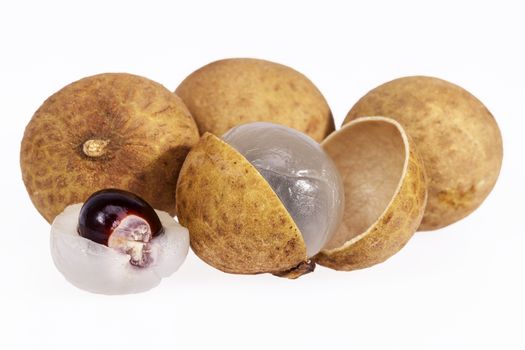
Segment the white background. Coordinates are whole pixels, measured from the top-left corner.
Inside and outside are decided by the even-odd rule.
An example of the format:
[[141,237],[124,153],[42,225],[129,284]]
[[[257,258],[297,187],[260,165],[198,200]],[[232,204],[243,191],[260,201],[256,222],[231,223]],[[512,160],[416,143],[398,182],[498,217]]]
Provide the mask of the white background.
[[[187,349],[191,348],[266,349],[524,349],[525,311],[525,241],[523,223],[525,129],[524,125],[525,73],[525,12],[516,5],[502,1],[487,3],[384,1],[350,5],[345,2],[283,2],[270,0],[258,2],[209,1],[163,2],[88,2],[84,5],[58,1],[5,1],[0,4],[0,150],[1,154],[0,209],[1,216],[0,263],[0,349]],[[465,87],[485,103],[498,120],[504,139],[505,157],[499,183],[480,209],[459,223],[436,232],[417,234],[401,252],[383,264],[365,270],[343,273],[320,267],[315,272],[292,282],[269,275],[247,276],[227,275],[206,265],[191,253],[179,272],[148,293],[136,295],[112,297],[88,294],[68,284],[53,266],[48,247],[49,226],[33,207],[23,185],[19,168],[19,146],[25,125],[45,98],[65,85],[85,76],[110,71],[130,72],[154,79],[173,91],[188,73],[213,60],[238,56],[264,58],[289,65],[307,75],[326,96],[338,124],[358,98],[377,85],[400,76],[418,74],[441,77]]]

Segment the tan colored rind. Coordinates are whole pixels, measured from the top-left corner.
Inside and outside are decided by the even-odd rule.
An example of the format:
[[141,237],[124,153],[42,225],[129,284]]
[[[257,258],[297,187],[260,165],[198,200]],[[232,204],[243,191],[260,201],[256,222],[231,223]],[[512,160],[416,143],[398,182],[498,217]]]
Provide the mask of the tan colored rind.
[[[315,258],[316,263],[338,270],[349,271],[369,267],[384,261],[399,251],[406,244],[416,231],[422,219],[427,197],[427,185],[425,172],[420,157],[414,148],[409,137],[407,137],[409,155],[406,160],[405,172],[398,189],[388,207],[381,215],[376,222],[363,233],[347,242],[341,247],[329,250],[322,250]],[[374,117],[370,118],[360,118],[352,123],[357,123],[367,119],[378,119]],[[342,174],[343,178],[352,174]]]
[[23,180],[34,205],[49,223],[70,204],[84,202],[93,192],[106,188],[120,188],[138,194],[155,208],[175,214],[175,201],[173,196],[179,171],[186,155],[199,138],[197,126],[181,99],[160,84],[143,77],[122,73],[106,73],[85,78],[68,85],[48,98],[35,113],[25,130],[20,153],[20,162]]
[[293,268],[307,260],[305,245],[299,230],[291,217],[271,187],[251,164],[233,148],[212,134],[206,132],[197,144],[189,153],[182,167],[177,187],[177,212],[180,223],[189,229],[191,246],[195,253],[207,263],[225,272],[241,274],[251,274],[269,272],[276,273]]
[[199,69],[188,76],[175,91],[185,102],[196,121],[201,133],[210,132],[220,136],[233,127],[245,123],[259,121],[271,122],[287,126],[303,132],[319,142],[335,129],[334,121],[329,107],[323,95],[307,77],[292,68],[276,63],[264,60],[245,58],[233,58],[213,62]]
[[359,100],[349,112],[343,124],[363,116],[378,115],[388,116],[399,122],[413,139],[423,160],[429,182],[427,207],[419,230],[435,230],[451,224],[465,217],[478,208],[494,187],[501,168],[503,153],[502,137],[496,121],[488,109],[475,97],[463,88],[451,83],[437,78],[421,76],[413,76],[396,79],[374,88]]

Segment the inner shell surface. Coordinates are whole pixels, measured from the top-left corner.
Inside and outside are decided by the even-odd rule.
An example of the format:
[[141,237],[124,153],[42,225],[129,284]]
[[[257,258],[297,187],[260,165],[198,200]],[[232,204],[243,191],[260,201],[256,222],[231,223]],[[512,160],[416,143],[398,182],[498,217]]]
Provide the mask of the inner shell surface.
[[383,121],[367,121],[346,126],[334,134],[323,143],[323,147],[332,158],[341,174],[343,180],[344,194],[346,200],[342,223],[332,238],[323,249],[335,249],[367,230],[380,216],[384,212],[394,195],[402,176],[406,155],[405,144],[399,131],[394,124],[388,124]]

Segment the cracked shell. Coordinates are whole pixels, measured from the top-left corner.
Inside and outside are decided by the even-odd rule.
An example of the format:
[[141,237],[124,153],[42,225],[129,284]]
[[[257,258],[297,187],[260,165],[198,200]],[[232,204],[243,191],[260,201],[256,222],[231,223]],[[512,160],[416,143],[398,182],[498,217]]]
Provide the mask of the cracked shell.
[[255,167],[234,148],[210,133],[205,133],[199,142],[188,155],[182,167],[177,187],[177,210],[180,223],[189,229],[191,246],[195,253],[208,264],[228,273],[251,274],[271,272],[285,277],[296,278],[301,274],[310,271],[305,244],[298,228],[279,198]]
[[496,121],[487,108],[475,97],[459,86],[437,78],[421,76],[401,78],[388,82],[370,91],[353,106],[343,123],[348,122],[362,116],[373,115],[381,115],[390,117],[401,123],[407,132],[413,139],[423,160],[429,181],[428,190],[428,204],[419,230],[435,230],[451,224],[465,217],[479,207],[494,187],[500,172],[503,154],[502,137]]
[[216,135],[222,135],[234,126],[251,122],[260,121],[272,122],[293,128],[308,135],[319,142],[335,129],[333,118],[329,107],[323,95],[309,79],[299,72],[287,66],[265,60],[249,58],[232,58],[216,61],[202,67],[191,74],[179,85],[175,92],[187,105],[197,124],[201,133],[210,132]]
[[160,84],[145,78],[128,74],[107,73],[84,78],[65,87],[48,98],[36,112],[27,126],[22,141],[20,159],[23,179],[33,204],[49,223],[70,204],[84,202],[91,193],[104,188],[120,188],[137,194],[160,210],[175,214],[175,201],[173,196],[179,171],[186,155],[199,138],[197,126],[186,107],[180,99]]
[[369,267],[384,261],[399,251],[415,233],[421,221],[426,203],[427,187],[424,169],[412,142],[399,123],[389,118],[377,117],[366,117],[354,120],[332,134],[322,143],[322,147],[332,158],[342,177],[346,201],[342,224],[331,239],[314,259],[316,263],[338,270],[353,270]]

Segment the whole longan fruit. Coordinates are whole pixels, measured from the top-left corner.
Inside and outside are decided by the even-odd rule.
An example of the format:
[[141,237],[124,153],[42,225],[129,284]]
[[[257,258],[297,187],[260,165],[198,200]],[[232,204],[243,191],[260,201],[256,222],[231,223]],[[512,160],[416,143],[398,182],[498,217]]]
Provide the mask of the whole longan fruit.
[[329,107],[324,97],[311,81],[302,74],[291,68],[277,63],[258,59],[242,58],[233,58],[213,62],[193,72],[179,86],[175,92],[185,102],[196,122],[201,133],[210,132],[220,137],[232,127],[249,122],[262,121],[271,122],[287,126],[303,132],[319,142],[334,130],[334,121]]

